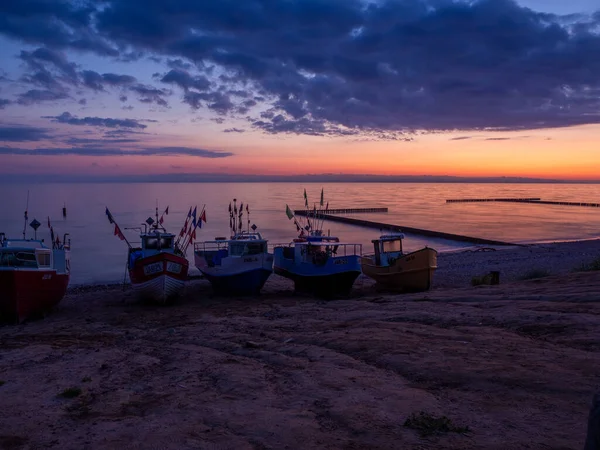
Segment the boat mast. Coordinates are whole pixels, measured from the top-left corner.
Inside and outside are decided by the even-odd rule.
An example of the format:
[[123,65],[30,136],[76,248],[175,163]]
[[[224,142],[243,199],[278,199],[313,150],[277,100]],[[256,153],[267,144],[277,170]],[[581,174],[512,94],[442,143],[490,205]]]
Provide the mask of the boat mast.
[[26,239],[26,233],[28,217],[28,212],[29,194],[29,189],[27,192],[27,196],[26,209],[24,215],[24,222],[23,235],[23,239]]

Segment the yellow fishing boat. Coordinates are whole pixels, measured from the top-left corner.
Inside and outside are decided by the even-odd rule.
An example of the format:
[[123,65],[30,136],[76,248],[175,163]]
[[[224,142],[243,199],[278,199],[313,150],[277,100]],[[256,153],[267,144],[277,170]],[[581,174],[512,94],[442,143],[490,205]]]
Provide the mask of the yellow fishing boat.
[[427,247],[414,252],[403,253],[402,245],[403,233],[392,233],[381,236],[377,239],[372,241],[375,253],[362,256],[361,261],[362,272],[367,276],[373,279],[382,287],[389,289],[404,291],[425,291],[431,288],[434,272],[437,267],[437,251]]

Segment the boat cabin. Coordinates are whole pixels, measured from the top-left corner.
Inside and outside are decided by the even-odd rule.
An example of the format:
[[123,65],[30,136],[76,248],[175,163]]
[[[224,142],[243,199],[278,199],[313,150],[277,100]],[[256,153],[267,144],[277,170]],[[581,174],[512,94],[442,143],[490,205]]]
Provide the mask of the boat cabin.
[[257,232],[243,232],[235,235],[229,240],[222,237],[218,237],[211,241],[200,242],[195,244],[195,253],[205,258],[209,266],[214,265],[220,265],[223,258],[230,257],[243,257],[262,254],[268,252],[268,242]]
[[18,268],[41,269],[49,269],[53,267],[53,250],[45,246],[42,240],[26,239],[5,239],[4,234],[0,234],[0,268]]
[[402,241],[405,236],[401,233],[390,233],[392,234],[383,235],[378,239],[372,240],[374,247],[374,257],[376,265],[388,265],[392,264],[393,260],[398,258],[403,254]]
[[175,245],[175,235],[169,233],[157,231],[147,233],[143,233],[140,235],[141,241],[141,247],[134,248],[130,248],[129,252],[130,254],[130,267],[132,267],[137,259],[148,257],[160,253],[169,253],[176,254]]
[[361,254],[362,244],[340,243],[339,238],[330,236],[321,236],[317,238],[312,235],[304,239],[294,239],[294,242],[288,246],[283,248],[283,258],[292,260],[297,264],[307,263],[309,264],[322,265],[326,263],[328,259],[332,258],[359,255]]

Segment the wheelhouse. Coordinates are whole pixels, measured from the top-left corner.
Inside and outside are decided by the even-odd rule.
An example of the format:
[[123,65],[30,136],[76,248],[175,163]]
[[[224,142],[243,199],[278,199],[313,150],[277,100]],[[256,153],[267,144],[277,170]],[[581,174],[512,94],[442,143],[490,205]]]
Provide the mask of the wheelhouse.
[[388,258],[391,257],[396,258],[403,253],[402,241],[405,236],[401,233],[393,233],[395,234],[383,235],[378,239],[370,241],[374,244],[374,253],[375,263],[379,265],[388,263]]

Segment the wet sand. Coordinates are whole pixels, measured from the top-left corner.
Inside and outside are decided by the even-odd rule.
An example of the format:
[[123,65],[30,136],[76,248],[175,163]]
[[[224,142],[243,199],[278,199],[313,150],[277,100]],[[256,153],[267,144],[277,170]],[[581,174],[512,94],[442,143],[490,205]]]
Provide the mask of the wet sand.
[[[590,402],[600,383],[600,272],[571,273],[573,266],[595,259],[598,242],[446,255],[442,255],[435,287],[427,293],[398,295],[377,292],[368,279],[360,278],[350,298],[326,302],[293,293],[289,281],[273,275],[260,297],[226,299],[213,296],[205,279],[192,282],[181,300],[169,307],[138,303],[130,290],[117,286],[73,288],[55,311],[44,319],[0,327],[0,449],[55,449],[317,449],[582,449]],[[459,430],[423,435],[404,424],[411,415],[422,412],[438,417],[446,416]],[[470,277],[485,273],[492,266],[501,271],[501,285],[470,287]],[[523,271],[543,265],[557,267],[560,260],[564,263],[552,276],[522,281]]]

